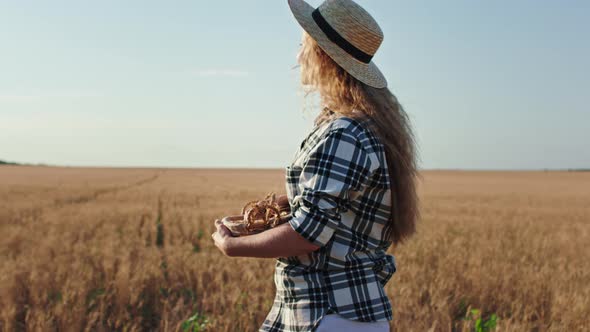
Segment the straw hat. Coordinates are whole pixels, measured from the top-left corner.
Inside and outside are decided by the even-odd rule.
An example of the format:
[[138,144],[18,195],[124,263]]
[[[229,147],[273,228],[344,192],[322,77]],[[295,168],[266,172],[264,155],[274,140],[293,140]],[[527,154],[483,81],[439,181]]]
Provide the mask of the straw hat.
[[326,0],[316,9],[311,6],[303,0],[288,0],[290,8],[298,22],[303,28],[334,61],[355,78],[368,85],[377,88],[383,88],[387,86],[387,81],[372,59],[383,40],[383,33],[378,24],[366,10],[351,0]]

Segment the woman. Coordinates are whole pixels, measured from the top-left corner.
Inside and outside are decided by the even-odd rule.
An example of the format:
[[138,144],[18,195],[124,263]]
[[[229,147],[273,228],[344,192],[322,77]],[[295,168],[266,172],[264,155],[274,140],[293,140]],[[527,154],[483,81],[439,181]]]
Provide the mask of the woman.
[[394,257],[385,253],[390,246],[400,244],[415,232],[415,223],[419,216],[416,189],[417,166],[413,134],[407,116],[393,94],[387,88],[386,80],[371,59],[382,42],[383,35],[378,25],[368,13],[351,0],[327,0],[316,10],[301,0],[288,0],[295,17],[304,29],[302,46],[297,58],[301,68],[302,83],[320,95],[324,108],[316,119],[314,128],[302,144],[291,165],[286,168],[286,189],[292,216],[289,222],[255,235],[235,238],[217,219],[217,230],[213,237],[220,250],[228,256],[277,258],[275,277],[276,295],[273,306],[260,331],[389,331],[389,322],[393,317],[390,302],[384,290],[385,285],[397,269]]

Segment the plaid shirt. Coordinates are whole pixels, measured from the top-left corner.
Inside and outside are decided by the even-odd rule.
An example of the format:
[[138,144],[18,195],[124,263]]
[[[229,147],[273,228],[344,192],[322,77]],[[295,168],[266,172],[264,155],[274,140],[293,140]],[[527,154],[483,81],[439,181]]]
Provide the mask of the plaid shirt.
[[359,321],[387,321],[393,318],[390,302],[384,290],[385,285],[397,269],[394,257],[385,253],[391,243],[388,239],[391,229],[388,225],[391,202],[389,177],[385,159],[384,147],[364,123],[369,118],[334,117],[328,121],[315,127],[303,142],[291,165],[286,167],[286,188],[293,217],[289,222],[293,229],[321,248],[306,255],[279,258],[276,263],[275,278],[276,294],[273,305],[259,331],[314,331],[324,315],[330,313],[337,313],[346,318]]

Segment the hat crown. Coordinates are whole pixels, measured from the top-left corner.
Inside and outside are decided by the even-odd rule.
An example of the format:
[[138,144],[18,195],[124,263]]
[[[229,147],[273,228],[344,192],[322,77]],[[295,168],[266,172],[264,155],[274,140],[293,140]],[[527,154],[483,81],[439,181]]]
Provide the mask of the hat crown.
[[374,55],[380,46],[384,38],[383,32],[374,18],[363,8],[351,0],[325,0],[318,8],[318,10],[329,24],[335,30],[350,43],[367,54]]

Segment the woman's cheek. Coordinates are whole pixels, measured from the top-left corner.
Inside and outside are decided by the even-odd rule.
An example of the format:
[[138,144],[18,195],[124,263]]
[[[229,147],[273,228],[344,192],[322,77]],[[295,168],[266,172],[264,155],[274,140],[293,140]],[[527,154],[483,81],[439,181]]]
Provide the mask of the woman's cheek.
[[301,83],[304,85],[308,85],[309,83],[307,79],[306,74],[305,76],[302,72],[301,75]]

